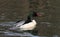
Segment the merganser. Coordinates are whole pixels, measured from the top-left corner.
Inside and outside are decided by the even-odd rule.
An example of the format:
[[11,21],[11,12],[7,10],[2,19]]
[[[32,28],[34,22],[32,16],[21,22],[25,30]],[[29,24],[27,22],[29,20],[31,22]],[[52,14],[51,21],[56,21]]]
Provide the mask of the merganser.
[[41,14],[39,15],[39,13],[32,11],[34,12],[30,13],[27,17],[27,20],[20,21],[20,20],[16,22],[16,23],[15,27],[12,28],[16,29],[15,28],[20,30],[21,31],[33,30],[36,26],[37,22],[33,19],[32,18],[37,16],[43,16]]

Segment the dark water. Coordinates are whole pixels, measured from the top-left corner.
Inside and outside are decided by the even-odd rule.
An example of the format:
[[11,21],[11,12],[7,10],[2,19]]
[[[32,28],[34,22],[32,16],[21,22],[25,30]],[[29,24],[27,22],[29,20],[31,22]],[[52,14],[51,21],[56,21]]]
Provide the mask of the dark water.
[[[15,22],[2,22],[4,23],[0,23],[0,37],[49,37],[47,36],[35,36],[27,32],[22,32],[24,33],[18,32],[14,32],[9,30],[9,27],[10,29],[13,25],[14,27]],[[54,35],[53,37],[58,37],[58,35]]]

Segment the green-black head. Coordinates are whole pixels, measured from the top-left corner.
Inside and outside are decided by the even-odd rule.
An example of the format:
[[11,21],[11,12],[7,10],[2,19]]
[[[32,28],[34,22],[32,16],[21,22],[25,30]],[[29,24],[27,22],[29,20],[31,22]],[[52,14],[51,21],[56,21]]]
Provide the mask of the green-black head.
[[42,16],[42,14],[34,11],[30,12],[30,14],[28,15],[28,19],[30,19],[34,17],[41,16]]

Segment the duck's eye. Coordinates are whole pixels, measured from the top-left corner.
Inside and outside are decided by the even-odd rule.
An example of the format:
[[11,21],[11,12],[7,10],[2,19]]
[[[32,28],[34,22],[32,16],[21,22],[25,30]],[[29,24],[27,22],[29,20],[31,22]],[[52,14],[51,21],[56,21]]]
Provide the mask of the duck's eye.
[[37,13],[34,13],[33,16],[37,16]]

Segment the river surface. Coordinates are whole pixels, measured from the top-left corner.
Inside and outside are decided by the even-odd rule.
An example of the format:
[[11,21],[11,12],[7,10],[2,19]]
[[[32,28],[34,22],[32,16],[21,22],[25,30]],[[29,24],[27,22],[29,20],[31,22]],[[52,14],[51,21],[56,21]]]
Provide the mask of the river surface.
[[[17,23],[13,22],[1,22],[0,25],[0,37],[49,37],[47,36],[35,36],[30,33],[26,32],[21,33],[19,32],[14,31],[16,32],[14,32],[9,30],[9,28],[13,27],[14,25],[15,24]],[[55,37],[59,37],[56,35],[52,36]]]

